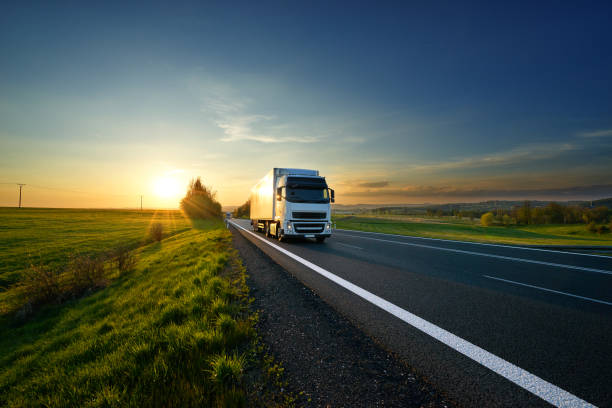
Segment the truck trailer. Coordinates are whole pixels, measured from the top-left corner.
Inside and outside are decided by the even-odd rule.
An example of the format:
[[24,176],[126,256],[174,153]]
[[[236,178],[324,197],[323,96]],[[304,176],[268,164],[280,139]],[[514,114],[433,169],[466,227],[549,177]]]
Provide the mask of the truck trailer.
[[252,188],[250,198],[250,217],[253,230],[257,232],[264,232],[266,236],[274,236],[281,241],[287,238],[315,238],[317,242],[322,243],[326,238],[331,236],[331,208],[330,203],[334,203],[334,190],[329,188],[324,177],[319,176],[318,170],[283,168],[274,168]]

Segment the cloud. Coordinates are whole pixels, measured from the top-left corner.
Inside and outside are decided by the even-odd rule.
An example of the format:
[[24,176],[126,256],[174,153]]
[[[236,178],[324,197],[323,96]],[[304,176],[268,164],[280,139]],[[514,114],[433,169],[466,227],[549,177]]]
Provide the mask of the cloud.
[[612,136],[612,129],[602,129],[604,130],[590,131],[586,132],[582,132],[578,134],[581,137],[588,138],[607,137]]
[[350,143],[361,144],[365,142],[366,141],[365,137],[361,137],[349,136],[351,137],[346,137],[342,139],[344,143],[345,142]]
[[446,198],[451,199],[455,198],[482,199],[504,198],[513,199],[529,199],[548,198],[555,197],[559,199],[580,199],[608,197],[612,196],[612,184],[605,184],[603,185],[571,186],[559,188],[537,189],[489,189],[474,187],[432,186],[423,186],[419,185],[411,186],[406,186],[400,189],[348,191],[338,195],[350,197],[375,198],[385,197],[406,198]]
[[361,183],[357,185],[358,187],[369,188],[379,188],[386,187],[390,184],[389,183],[388,181],[381,181],[379,182],[367,182]]
[[[237,116],[227,117],[222,120],[216,122],[217,126],[222,129],[225,135],[220,140],[224,142],[233,142],[245,140],[250,140],[265,143],[286,143],[290,142],[297,143],[313,143],[320,139],[316,137],[281,136],[272,134],[279,128],[285,128],[281,125],[265,126],[264,122],[274,120],[276,117],[261,115],[247,115],[245,116]],[[263,123],[263,128],[269,132],[254,130],[256,126],[262,127]]]
[[508,165],[554,158],[564,153],[579,149],[576,145],[569,143],[550,143],[546,144],[535,144],[518,147],[509,151],[465,158],[460,160],[409,166],[408,169],[412,171],[427,172],[451,170],[472,169]]
[[293,130],[291,124],[280,121],[278,117],[255,112],[249,107],[254,103],[251,99],[241,96],[232,87],[217,85],[211,85],[205,89],[206,95],[203,100],[202,112],[212,114],[216,125],[223,131],[224,135],[220,140],[224,142],[253,141],[261,143],[312,143],[318,141],[321,137],[311,136],[298,136]]

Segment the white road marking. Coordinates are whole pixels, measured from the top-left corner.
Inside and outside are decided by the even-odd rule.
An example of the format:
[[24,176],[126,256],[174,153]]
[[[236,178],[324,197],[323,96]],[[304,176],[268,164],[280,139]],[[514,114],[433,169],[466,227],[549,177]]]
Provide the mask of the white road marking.
[[541,248],[536,248],[520,246],[476,242],[470,241],[464,241],[445,239],[425,237],[406,235],[366,231],[339,229],[334,229],[334,231],[351,232],[389,236],[404,238],[436,241],[475,245],[497,247],[521,250],[534,251],[557,253],[568,255],[568,254],[575,255],[610,259],[610,256],[602,255],[580,253]]
[[340,245],[356,249],[363,250],[363,248],[361,247],[356,246],[339,242],[334,242],[334,244]]
[[342,287],[434,338],[476,362],[491,370],[556,407],[593,407],[595,406],[541,378],[475,345],[409,312],[362,288],[308,261],[248,230],[237,224],[232,222],[233,225],[249,234]]
[[569,269],[612,275],[612,271],[571,265],[554,263],[528,259],[505,256],[485,253],[464,250],[427,245],[401,241],[397,241],[356,235],[344,234],[346,236],[360,239],[364,239],[390,243],[438,250],[480,256],[506,260],[523,262]]
[[523,283],[491,276],[485,275],[481,276],[491,279],[505,282],[517,285],[519,285],[544,291],[560,294],[581,299],[599,303],[608,305],[612,306],[612,302],[609,302],[587,297],[585,297],[573,294],[555,290],[550,289],[528,284]]

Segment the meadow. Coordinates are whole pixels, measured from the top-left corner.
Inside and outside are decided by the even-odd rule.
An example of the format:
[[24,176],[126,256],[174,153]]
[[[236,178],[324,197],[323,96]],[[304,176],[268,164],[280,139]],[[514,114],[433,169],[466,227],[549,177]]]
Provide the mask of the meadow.
[[612,234],[599,234],[587,231],[585,224],[559,225],[529,225],[493,226],[484,227],[480,225],[478,220],[460,219],[453,217],[438,217],[432,218],[395,215],[356,215],[337,215],[333,217],[336,228],[384,233],[477,242],[525,245],[593,246],[612,246]]
[[51,266],[62,267],[67,261],[68,257],[79,255],[93,255],[113,249],[119,245],[135,247],[147,239],[149,225],[155,222],[162,223],[165,236],[189,229],[191,225],[181,212],[176,210],[147,210],[143,211],[125,210],[54,209],[18,208],[0,208],[0,292],[19,280],[25,269],[33,263],[37,264],[42,262]]
[[[47,210],[21,211],[16,215],[5,209],[3,216],[11,219],[10,228],[3,228],[3,246],[11,249],[13,255],[22,255],[31,239],[41,261],[60,263],[73,251],[94,252],[128,242],[141,244],[133,249],[135,264],[131,271],[110,276],[108,286],[60,304],[52,303],[42,306],[24,320],[8,314],[0,317],[0,406],[16,407],[27,406],[245,406],[251,382],[244,378],[257,363],[255,316],[249,313],[245,270],[232,246],[230,233],[221,221],[197,221],[192,225],[177,212],[149,212],[145,214],[129,211]],[[144,240],[149,222],[161,219],[171,234],[157,243]],[[6,231],[10,232],[18,243],[12,243]],[[3,262],[12,258],[2,252]]]

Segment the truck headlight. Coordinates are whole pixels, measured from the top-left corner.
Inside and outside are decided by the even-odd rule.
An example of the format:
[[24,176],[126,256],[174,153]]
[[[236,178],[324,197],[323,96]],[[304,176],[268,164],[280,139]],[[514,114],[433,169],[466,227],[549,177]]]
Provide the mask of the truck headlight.
[[326,229],[329,230],[330,230],[331,226],[331,224],[330,223],[326,223]]
[[287,228],[290,232],[292,229],[292,225],[289,221],[289,223],[287,223]]

